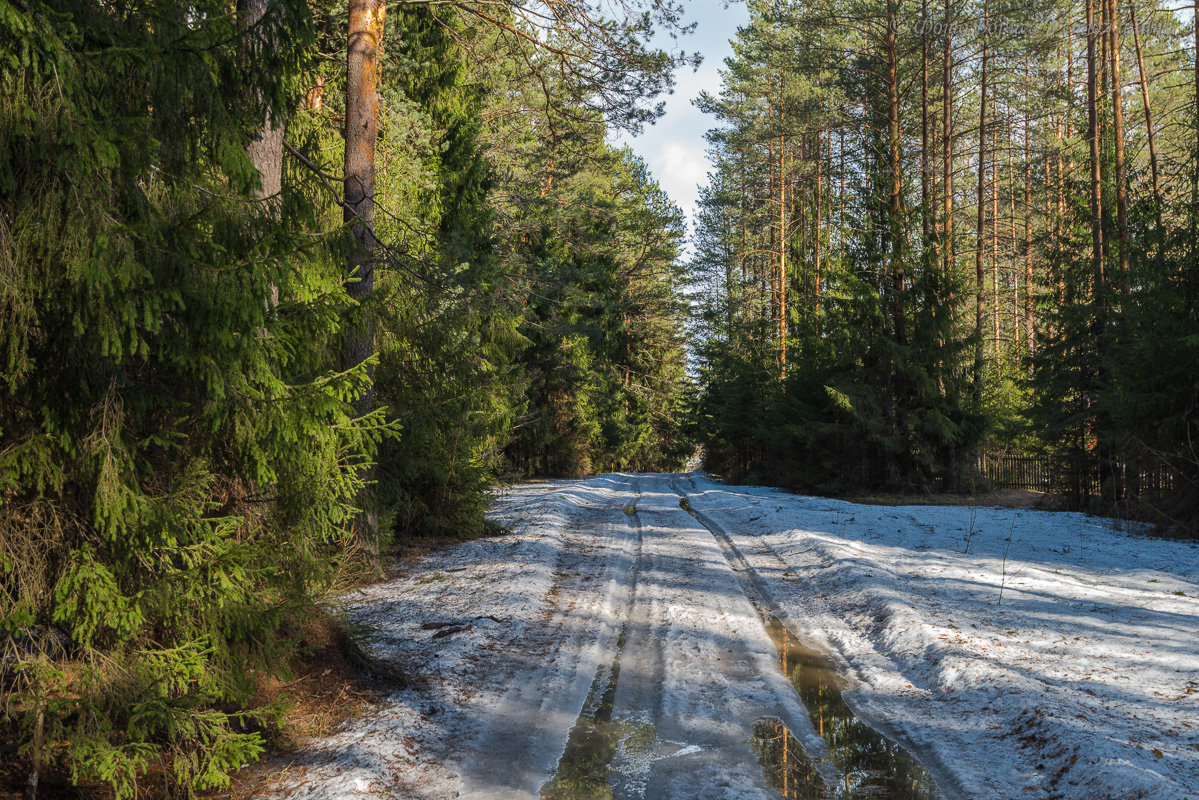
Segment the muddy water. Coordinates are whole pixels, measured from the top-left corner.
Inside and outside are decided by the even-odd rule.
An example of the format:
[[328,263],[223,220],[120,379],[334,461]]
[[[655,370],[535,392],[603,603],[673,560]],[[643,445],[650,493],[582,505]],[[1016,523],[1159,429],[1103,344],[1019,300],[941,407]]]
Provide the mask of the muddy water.
[[808,713],[813,727],[826,743],[831,760],[843,777],[843,785],[835,787],[826,786],[798,742],[782,722],[769,718],[759,720],[754,727],[754,745],[768,780],[788,800],[821,800],[828,798],[907,800],[936,800],[941,797],[929,773],[903,748],[887,739],[857,717],[842,698],[842,683],[832,663],[821,654],[800,644],[777,619],[764,613],[764,620],[779,653],[781,669],[797,690]]
[[[937,800],[941,797],[930,775],[912,756],[859,719],[841,697],[842,682],[832,664],[824,655],[800,644],[778,620],[765,613],[763,618],[779,653],[780,667],[800,695],[815,730],[827,744],[830,759],[842,777],[842,785],[830,786],[821,777],[810,757],[783,723],[775,718],[762,718],[754,724],[752,743],[768,782],[787,800]],[[625,636],[622,632],[613,664],[598,671],[583,710],[572,731],[565,751],[553,777],[541,788],[541,800],[608,800],[614,796],[612,782],[615,763],[640,761],[651,758],[658,740],[653,725],[612,720],[612,714]]]

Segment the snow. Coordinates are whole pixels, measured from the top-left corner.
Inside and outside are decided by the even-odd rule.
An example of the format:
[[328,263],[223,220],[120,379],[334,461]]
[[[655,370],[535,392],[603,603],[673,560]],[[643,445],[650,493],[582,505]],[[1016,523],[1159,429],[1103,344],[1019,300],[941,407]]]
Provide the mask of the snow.
[[[1104,799],[1199,797],[1199,547],[1155,540],[1087,515],[968,507],[876,507],[721,484],[701,473],[682,475],[612,475],[518,486],[500,496],[492,513],[514,534],[457,545],[425,557],[400,576],[343,598],[350,619],[373,632],[370,651],[420,680],[307,750],[275,779],[272,796],[294,798],[533,798],[551,776],[596,676],[620,662],[611,717],[642,737],[619,742],[612,779],[617,798],[774,798],[748,742],[753,722],[764,715],[782,719],[816,759],[825,748],[776,663],[776,653],[751,598],[832,658],[848,681],[845,697],[863,719],[906,746],[929,769],[948,798]],[[678,507],[684,494],[695,516]]]
[[771,489],[721,486],[701,475],[681,481],[694,508],[728,530],[787,626],[830,652],[853,683],[847,698],[865,718],[909,744],[925,763],[951,780],[955,791],[967,797],[1087,798],[1191,798],[1199,796],[1199,588],[1196,544],[1162,541],[1118,529],[1113,522],[1080,514],[967,507],[879,507],[789,495]]

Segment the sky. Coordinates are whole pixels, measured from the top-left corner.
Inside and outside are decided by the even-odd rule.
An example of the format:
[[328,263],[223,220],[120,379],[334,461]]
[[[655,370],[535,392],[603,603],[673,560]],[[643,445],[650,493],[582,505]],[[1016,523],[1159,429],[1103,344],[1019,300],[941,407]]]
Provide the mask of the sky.
[[724,0],[684,0],[689,22],[697,22],[696,31],[676,44],[665,38],[657,43],[663,47],[675,46],[689,53],[698,51],[705,57],[697,72],[684,67],[677,71],[674,93],[666,98],[665,115],[635,138],[624,133],[616,139],[616,145],[627,144],[646,161],[652,174],[687,216],[688,232],[692,231],[699,187],[704,184],[711,166],[706,156],[705,132],[714,125],[714,121],[699,111],[692,102],[703,89],[717,94],[720,87],[719,71],[732,51],[729,40],[748,19],[747,7],[741,2],[734,2],[726,9]]

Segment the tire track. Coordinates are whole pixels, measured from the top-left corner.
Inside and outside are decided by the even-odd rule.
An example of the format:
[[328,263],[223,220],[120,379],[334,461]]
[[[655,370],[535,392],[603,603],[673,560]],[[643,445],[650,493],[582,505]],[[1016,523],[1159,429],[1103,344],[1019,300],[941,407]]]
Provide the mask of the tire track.
[[[565,744],[595,685],[619,656],[620,637],[637,577],[634,566],[640,557],[641,535],[635,516],[623,513],[624,504],[605,502],[585,507],[562,538],[562,547],[555,560],[553,580],[547,594],[549,619],[539,640],[551,642],[548,652],[536,663],[516,662],[510,672],[512,686],[476,741],[466,749],[474,756],[465,766],[460,797],[496,800],[537,797],[540,789],[555,770]],[[589,551],[605,546],[604,531],[622,531],[622,541],[602,560],[602,570],[592,579],[580,578],[576,570],[590,566]],[[609,498],[640,497],[638,477],[619,475],[623,486],[604,490]]]
[[[803,628],[794,622],[784,606],[778,602],[767,586],[766,581],[750,563],[727,530],[708,515],[694,508],[688,495],[678,488],[675,477],[668,481],[672,490],[678,495],[690,514],[712,533],[746,593],[751,598],[766,623],[771,616],[800,642],[805,639],[794,632]],[[916,749],[906,737],[844,700],[856,716],[886,739],[902,743],[909,757],[920,763],[930,774],[945,798],[964,798],[965,794],[956,776],[938,756],[923,751],[918,759],[912,751]],[[766,545],[764,549],[784,571],[788,565],[773,548]],[[697,488],[694,479],[687,476],[694,492]]]

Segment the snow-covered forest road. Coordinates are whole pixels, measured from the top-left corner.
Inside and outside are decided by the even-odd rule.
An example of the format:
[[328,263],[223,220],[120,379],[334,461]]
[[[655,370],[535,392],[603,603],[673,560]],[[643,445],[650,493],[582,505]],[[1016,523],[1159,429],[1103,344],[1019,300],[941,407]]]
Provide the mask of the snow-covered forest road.
[[[716,483],[700,472],[683,475],[617,475],[518,486],[504,492],[493,512],[513,535],[464,543],[422,558],[399,577],[346,598],[350,619],[371,632],[370,652],[420,679],[296,759],[273,784],[276,797],[524,798],[627,797],[659,799],[821,797],[813,786],[888,785],[881,797],[910,798],[948,798],[1194,799],[1199,787],[1199,547],[1118,532],[1109,521],[1073,514],[985,508],[868,506]],[[826,654],[844,680],[843,701],[805,645]],[[786,727],[807,753],[784,747]],[[896,744],[873,738],[863,719]]]

